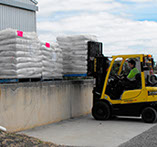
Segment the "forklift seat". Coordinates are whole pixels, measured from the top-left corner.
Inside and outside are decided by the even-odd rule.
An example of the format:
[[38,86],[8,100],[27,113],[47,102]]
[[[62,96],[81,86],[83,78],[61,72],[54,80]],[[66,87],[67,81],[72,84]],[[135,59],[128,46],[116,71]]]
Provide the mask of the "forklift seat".
[[135,80],[137,81],[141,81],[141,74],[139,73],[135,75]]
[[141,88],[142,84],[141,86],[141,74],[139,73],[135,75],[135,85],[137,86],[134,86],[138,89]]
[[135,80],[131,81],[128,81],[126,85],[125,86],[125,90],[129,90],[140,89],[141,87],[141,74],[139,73],[135,75]]

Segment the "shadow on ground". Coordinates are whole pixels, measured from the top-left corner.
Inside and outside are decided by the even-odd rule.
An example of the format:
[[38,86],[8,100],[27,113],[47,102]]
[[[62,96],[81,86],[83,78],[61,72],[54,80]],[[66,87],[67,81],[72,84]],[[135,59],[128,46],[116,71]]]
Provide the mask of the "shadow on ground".
[[[133,122],[140,123],[144,123],[142,119],[139,117],[124,117],[116,116],[106,121],[112,121],[115,122],[113,121],[117,122],[115,121],[120,122]],[[90,118],[89,119],[89,120],[93,120],[98,121],[96,120],[92,117]],[[103,119],[102,122],[104,121]],[[100,121],[100,120],[99,119],[99,121]]]

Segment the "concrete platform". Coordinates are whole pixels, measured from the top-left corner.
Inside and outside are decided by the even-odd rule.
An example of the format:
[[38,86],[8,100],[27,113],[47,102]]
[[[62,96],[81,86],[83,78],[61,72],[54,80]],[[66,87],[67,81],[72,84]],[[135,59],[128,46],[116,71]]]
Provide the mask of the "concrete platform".
[[57,122],[71,118],[77,117],[83,115],[90,114],[92,105],[92,101],[93,79],[87,79],[85,80],[81,79],[79,80],[65,80],[42,82],[38,82],[30,83],[32,82],[24,83],[0,84],[0,125],[6,128],[8,131],[13,132],[20,131],[40,126]]
[[107,121],[97,121],[93,119],[91,115],[90,115],[76,119],[72,119],[65,121],[36,128],[22,132],[28,135],[39,138],[45,141],[49,141],[57,144],[73,146],[81,146],[86,147],[84,146],[93,147],[116,147],[129,140],[156,125],[157,124],[147,124],[142,121],[141,118],[130,118],[122,117]]

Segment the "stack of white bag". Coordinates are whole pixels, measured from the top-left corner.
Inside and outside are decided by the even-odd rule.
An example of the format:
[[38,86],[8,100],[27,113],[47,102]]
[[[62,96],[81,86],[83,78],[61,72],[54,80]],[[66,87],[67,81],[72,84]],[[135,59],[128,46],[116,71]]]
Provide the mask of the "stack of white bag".
[[59,47],[57,43],[50,43],[52,44],[46,43],[42,43],[42,46],[41,47],[43,59],[42,60],[42,78],[45,79],[50,79],[55,78],[53,79],[57,78],[59,79],[63,77],[63,60],[62,51]]
[[53,55],[52,53],[52,58],[55,64],[55,72],[54,77],[61,78],[63,77],[63,55],[62,50],[59,46],[58,43],[52,43],[51,45],[54,50]]
[[40,41],[39,41],[36,33],[35,32],[29,33],[19,31],[11,29],[5,29],[7,30],[0,31],[0,78],[37,78],[41,77],[42,67],[42,61],[41,63],[42,57],[40,47]]
[[97,40],[96,36],[90,35],[73,35],[75,36],[58,37],[57,36],[57,41],[60,47],[63,51],[63,66],[64,74],[83,74],[87,73],[87,63],[88,45],[88,41],[97,41]]

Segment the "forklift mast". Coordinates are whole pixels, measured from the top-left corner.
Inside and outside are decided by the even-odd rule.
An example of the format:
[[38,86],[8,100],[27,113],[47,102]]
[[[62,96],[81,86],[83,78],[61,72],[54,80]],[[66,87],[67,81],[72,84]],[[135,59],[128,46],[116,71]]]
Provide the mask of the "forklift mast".
[[92,41],[88,42],[88,70],[87,75],[93,77],[95,81],[94,85],[93,94],[93,103],[95,103],[95,101],[100,99],[104,84],[105,78],[106,78],[107,70],[109,66],[109,62],[108,58],[104,56],[102,52],[102,47],[103,49],[102,43],[98,42],[90,42]]

